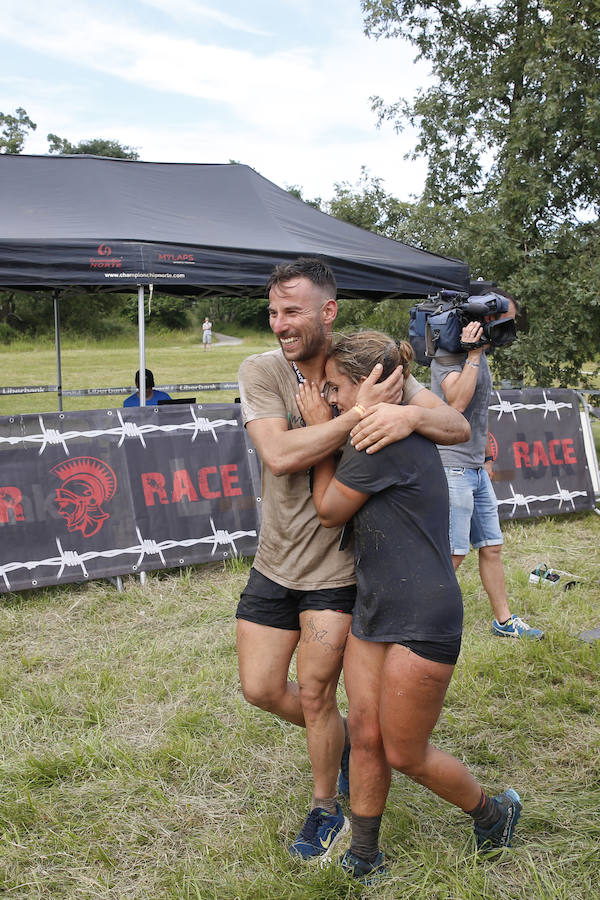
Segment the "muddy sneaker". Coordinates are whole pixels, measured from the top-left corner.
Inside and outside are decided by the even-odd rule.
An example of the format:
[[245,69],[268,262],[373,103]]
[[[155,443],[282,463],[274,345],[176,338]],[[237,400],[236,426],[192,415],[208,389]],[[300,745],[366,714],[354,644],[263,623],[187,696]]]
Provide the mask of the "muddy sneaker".
[[489,853],[510,846],[512,835],[521,813],[522,805],[519,795],[512,789],[508,789],[500,795],[493,798],[494,802],[500,807],[501,818],[491,829],[482,829],[475,822],[474,830],[477,848],[480,852]]
[[372,862],[365,861],[348,850],[340,860],[343,871],[361,883],[368,886],[374,884],[387,877],[387,870],[384,864],[384,854],[380,851]]
[[310,812],[301,831],[289,849],[291,854],[307,860],[316,859],[323,861],[327,860],[338,841],[349,829],[349,821],[343,814],[340,804],[338,802],[335,814],[328,813],[325,809],[317,807]]

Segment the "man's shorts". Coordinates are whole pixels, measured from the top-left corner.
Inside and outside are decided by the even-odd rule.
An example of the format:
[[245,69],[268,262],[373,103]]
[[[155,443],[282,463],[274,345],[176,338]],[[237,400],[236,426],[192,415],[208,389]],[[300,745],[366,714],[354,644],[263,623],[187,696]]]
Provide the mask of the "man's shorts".
[[204,332],[203,333],[203,343],[211,343],[212,341],[212,334],[210,331],[206,331]]
[[476,550],[483,546],[503,545],[503,537],[500,527],[497,500],[489,476],[484,468],[445,467],[449,490],[450,512],[450,548],[453,555],[464,556],[468,553],[470,543]]
[[236,614],[236,618],[280,629],[300,631],[299,613],[308,610],[331,610],[351,615],[353,610],[356,596],[356,585],[326,589],[306,591],[289,589],[271,580],[252,568],[248,582],[241,595]]

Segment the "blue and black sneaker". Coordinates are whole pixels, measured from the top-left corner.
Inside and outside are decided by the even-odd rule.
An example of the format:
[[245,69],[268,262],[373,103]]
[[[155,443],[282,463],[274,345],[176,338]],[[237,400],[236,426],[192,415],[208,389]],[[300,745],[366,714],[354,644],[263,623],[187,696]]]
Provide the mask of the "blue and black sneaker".
[[299,856],[306,860],[317,859],[321,861],[327,860],[339,839],[349,830],[349,821],[343,814],[341,806],[337,802],[335,814],[328,813],[325,809],[317,807],[310,812],[301,831],[289,848],[292,855]]
[[348,849],[340,861],[342,868],[346,874],[350,875],[360,883],[367,886],[375,884],[387,876],[387,870],[384,864],[384,855],[380,850],[375,859],[371,862],[364,860],[357,856]]
[[349,801],[350,795],[349,768],[349,760],[351,747],[349,742],[345,744],[341,759],[340,768],[340,772],[338,778],[338,793]]
[[530,626],[519,617],[512,615],[505,623],[501,624],[495,618],[492,624],[492,630],[496,635],[517,638],[524,638],[538,640],[544,638],[544,633],[539,629]]
[[500,807],[501,818],[492,828],[485,830],[474,824],[474,829],[477,847],[480,852],[487,853],[492,853],[506,847],[509,847],[514,829],[519,819],[523,807],[518,793],[512,789],[508,789],[500,795],[493,798],[494,802]]

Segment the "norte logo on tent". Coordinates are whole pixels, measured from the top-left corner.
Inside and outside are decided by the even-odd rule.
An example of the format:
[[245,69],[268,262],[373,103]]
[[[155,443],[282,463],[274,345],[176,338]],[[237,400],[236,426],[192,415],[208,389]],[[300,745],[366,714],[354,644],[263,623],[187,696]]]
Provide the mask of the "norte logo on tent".
[[99,244],[97,251],[97,257],[90,258],[90,268],[111,269],[121,269],[123,260],[122,257],[112,257],[112,247],[108,244],[103,242]]
[[114,497],[117,486],[117,480],[113,469],[101,460],[83,455],[55,465],[50,471],[61,480],[62,486],[57,488],[54,500],[58,508],[58,513],[65,521],[69,532],[80,530],[85,538],[89,538],[98,532],[110,516],[101,506]]

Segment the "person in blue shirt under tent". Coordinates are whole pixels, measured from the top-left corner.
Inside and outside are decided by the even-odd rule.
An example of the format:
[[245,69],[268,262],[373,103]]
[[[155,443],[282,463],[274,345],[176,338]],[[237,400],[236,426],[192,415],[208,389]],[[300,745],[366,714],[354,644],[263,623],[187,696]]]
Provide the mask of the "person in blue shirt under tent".
[[[145,368],[146,400],[146,406],[156,406],[159,401],[171,400],[170,395],[163,391],[154,389],[155,380],[151,370]],[[139,370],[135,374],[135,383],[137,390],[123,401],[123,407],[140,407],[140,397],[139,388],[140,374]]]

